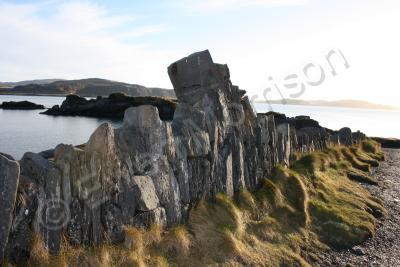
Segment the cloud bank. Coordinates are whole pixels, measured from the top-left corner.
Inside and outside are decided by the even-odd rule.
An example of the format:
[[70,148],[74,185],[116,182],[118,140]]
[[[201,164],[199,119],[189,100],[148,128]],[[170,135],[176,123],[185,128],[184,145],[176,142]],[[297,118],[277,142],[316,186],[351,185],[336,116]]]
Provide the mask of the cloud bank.
[[[151,49],[149,44],[144,41],[142,37],[160,33],[166,31],[166,27],[160,24],[144,25],[140,20],[139,16],[123,14],[114,15],[100,5],[89,2],[76,1],[62,2],[49,1],[39,4],[14,4],[0,1],[0,14],[7,14],[0,16],[0,35],[3,39],[0,43],[0,80],[9,81],[50,77],[65,78],[69,79],[87,77],[102,77],[111,79],[143,83],[153,80],[159,80],[151,77],[150,68],[156,73],[165,72],[165,64],[170,61],[169,52]],[[165,81],[156,82],[155,85],[166,84],[167,75],[160,75]],[[125,26],[128,25],[135,25],[135,21],[139,26]]]

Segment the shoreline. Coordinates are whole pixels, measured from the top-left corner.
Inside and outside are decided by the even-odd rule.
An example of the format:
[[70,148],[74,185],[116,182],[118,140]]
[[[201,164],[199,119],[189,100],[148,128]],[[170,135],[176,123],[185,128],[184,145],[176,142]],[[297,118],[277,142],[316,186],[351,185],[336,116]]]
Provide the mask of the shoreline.
[[400,266],[400,259],[398,252],[400,249],[400,205],[400,177],[397,176],[400,172],[400,149],[384,149],[386,156],[386,160],[382,162],[380,166],[372,170],[372,176],[379,181],[379,185],[363,185],[373,196],[383,200],[388,213],[387,218],[381,218],[377,224],[377,230],[375,236],[367,240],[362,244],[358,245],[355,249],[351,249],[340,251],[332,251],[324,255],[325,261],[321,263],[326,266],[385,266],[389,267],[394,266]]

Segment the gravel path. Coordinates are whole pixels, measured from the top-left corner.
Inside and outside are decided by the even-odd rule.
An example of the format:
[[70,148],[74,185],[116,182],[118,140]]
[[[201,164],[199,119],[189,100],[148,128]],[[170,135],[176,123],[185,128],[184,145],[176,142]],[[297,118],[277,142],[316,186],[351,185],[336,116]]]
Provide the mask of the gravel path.
[[388,216],[380,221],[379,220],[376,236],[357,247],[351,250],[328,253],[325,257],[325,262],[322,266],[387,266],[393,267],[400,266],[400,149],[385,149],[386,155],[386,161],[381,163],[381,166],[373,170],[373,176],[380,181],[380,186],[367,186],[373,195],[378,197],[384,200],[386,209],[388,210]]

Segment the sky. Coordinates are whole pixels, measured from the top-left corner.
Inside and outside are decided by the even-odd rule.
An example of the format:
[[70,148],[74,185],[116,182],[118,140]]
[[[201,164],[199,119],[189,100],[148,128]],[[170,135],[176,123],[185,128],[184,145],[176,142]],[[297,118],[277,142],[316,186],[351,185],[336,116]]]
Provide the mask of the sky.
[[397,29],[400,24],[400,0],[341,0],[333,1],[299,0],[199,0],[106,1],[102,0],[72,1],[49,0],[41,1],[0,1],[0,81],[14,81],[49,78],[77,79],[95,77],[155,87],[172,88],[166,69],[173,62],[194,52],[209,49],[215,62],[229,64],[232,82],[246,90],[253,100],[289,98],[304,100],[330,100],[355,99],[384,104],[400,106],[400,93],[397,76],[400,59],[400,36]]

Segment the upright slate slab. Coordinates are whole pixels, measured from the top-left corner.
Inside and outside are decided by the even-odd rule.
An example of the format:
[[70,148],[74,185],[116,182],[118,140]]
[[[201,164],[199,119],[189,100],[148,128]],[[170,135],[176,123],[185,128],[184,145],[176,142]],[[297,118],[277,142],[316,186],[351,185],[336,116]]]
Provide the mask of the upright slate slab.
[[0,260],[4,259],[5,250],[7,245],[10,228],[11,228],[13,212],[16,198],[18,184],[20,172],[19,164],[15,161],[10,160],[4,156],[0,154]]

